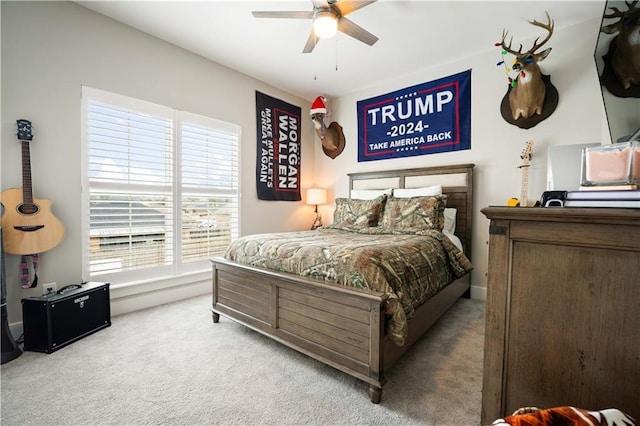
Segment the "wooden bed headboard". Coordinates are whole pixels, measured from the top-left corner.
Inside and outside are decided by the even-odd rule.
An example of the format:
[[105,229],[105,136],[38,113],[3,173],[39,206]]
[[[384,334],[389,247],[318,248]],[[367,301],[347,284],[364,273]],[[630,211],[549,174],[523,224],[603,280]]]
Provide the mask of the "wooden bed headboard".
[[457,208],[456,225],[456,234],[463,244],[465,254],[471,261],[472,237],[473,200],[473,172],[474,164],[459,164],[461,165],[440,166],[383,171],[351,173],[349,175],[349,190],[400,188],[416,188],[438,184],[442,185],[444,194],[448,195],[447,207]]

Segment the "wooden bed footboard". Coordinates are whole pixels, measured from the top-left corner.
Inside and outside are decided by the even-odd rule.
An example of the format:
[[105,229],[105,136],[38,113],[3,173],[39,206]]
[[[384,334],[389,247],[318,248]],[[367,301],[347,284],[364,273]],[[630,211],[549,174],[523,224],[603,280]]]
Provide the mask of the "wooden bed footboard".
[[469,274],[453,282],[416,310],[414,318],[409,321],[409,333],[407,343],[400,348],[385,336],[384,308],[388,296],[382,293],[361,289],[347,287],[323,281],[236,263],[222,258],[213,258],[213,301],[211,310],[214,324],[223,315],[313,358],[348,374],[369,384],[369,398],[376,405],[381,399],[385,371],[460,297],[469,290]]
[[236,263],[220,258],[213,258],[213,321],[217,323],[220,314],[238,322],[296,350],[368,383],[370,387],[371,402],[379,403],[383,384],[382,369],[383,365],[384,311],[387,295],[371,291],[346,287],[317,280]]

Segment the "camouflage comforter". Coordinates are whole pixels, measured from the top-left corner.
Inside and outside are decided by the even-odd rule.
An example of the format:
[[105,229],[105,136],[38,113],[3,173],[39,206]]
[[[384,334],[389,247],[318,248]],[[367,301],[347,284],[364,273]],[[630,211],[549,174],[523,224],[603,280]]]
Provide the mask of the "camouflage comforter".
[[442,232],[432,230],[409,234],[373,234],[325,228],[313,231],[261,234],[243,237],[232,243],[225,254],[226,259],[251,265],[325,280],[341,284],[383,292],[390,296],[386,311],[389,316],[387,323],[387,333],[396,344],[403,345],[407,336],[407,319],[412,317],[415,309],[449,283],[472,269],[471,263]]

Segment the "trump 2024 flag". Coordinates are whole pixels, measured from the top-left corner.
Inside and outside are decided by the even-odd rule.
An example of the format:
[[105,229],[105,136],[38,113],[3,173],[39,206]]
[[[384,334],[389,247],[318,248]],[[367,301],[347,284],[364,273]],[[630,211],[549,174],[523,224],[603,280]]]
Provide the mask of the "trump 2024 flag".
[[358,158],[359,162],[471,149],[471,70],[460,73],[357,102],[358,126]]

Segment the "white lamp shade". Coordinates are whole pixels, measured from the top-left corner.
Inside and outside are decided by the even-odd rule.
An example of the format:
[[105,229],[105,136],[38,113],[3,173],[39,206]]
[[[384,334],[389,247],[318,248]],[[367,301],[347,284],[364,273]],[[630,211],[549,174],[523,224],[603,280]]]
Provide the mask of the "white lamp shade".
[[327,191],[324,189],[312,188],[307,190],[307,199],[306,203],[310,205],[319,205],[327,203]]
[[336,34],[337,30],[337,20],[334,14],[330,12],[319,12],[314,19],[313,24],[314,31],[317,37],[322,38],[328,38],[332,37]]

